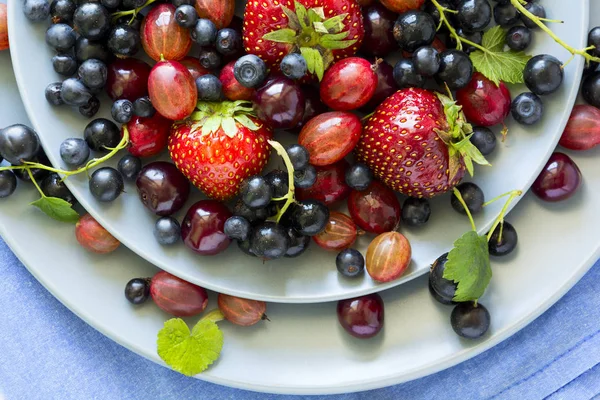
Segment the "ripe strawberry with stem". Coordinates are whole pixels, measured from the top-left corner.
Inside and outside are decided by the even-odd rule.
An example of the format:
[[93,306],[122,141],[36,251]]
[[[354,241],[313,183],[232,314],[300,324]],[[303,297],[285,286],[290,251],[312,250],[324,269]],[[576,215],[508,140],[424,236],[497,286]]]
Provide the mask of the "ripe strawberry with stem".
[[189,180],[209,197],[218,200],[227,200],[237,194],[243,181],[249,177],[260,173],[268,161],[270,154],[270,148],[267,142],[272,136],[272,130],[254,115],[251,103],[247,101],[223,102],[217,103],[199,102],[194,113],[187,119],[174,125],[170,134],[168,147],[170,155],[175,164]]
[[393,189],[411,197],[432,197],[446,192],[458,184],[464,175],[465,169],[473,176],[473,162],[483,165],[490,165],[469,139],[473,131],[471,125],[467,123],[460,107],[450,97],[424,89],[411,88],[398,91],[384,101],[367,121],[360,140],[355,150],[359,160],[368,165],[373,170],[374,175]]
[[335,61],[355,54],[360,47],[364,36],[363,18],[357,0],[266,0],[260,1],[247,1],[244,17],[243,39],[246,52],[260,57],[274,73],[279,71],[279,66],[284,56],[290,53],[300,53],[307,62],[308,71],[321,80],[326,69]]

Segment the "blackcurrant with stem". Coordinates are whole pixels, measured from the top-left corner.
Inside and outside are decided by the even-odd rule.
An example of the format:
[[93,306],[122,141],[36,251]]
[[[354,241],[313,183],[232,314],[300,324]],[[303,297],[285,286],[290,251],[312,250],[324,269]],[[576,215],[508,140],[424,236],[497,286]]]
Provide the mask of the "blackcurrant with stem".
[[483,336],[488,331],[491,322],[491,318],[488,310],[483,305],[470,302],[457,304],[451,314],[451,325],[456,334],[467,339],[477,339]]
[[40,183],[40,187],[42,191],[46,196],[51,197],[59,198],[66,201],[71,204],[76,204],[76,199],[67,187],[62,179],[57,173],[51,173]]
[[14,124],[0,130],[0,156],[5,160],[13,165],[20,165],[25,161],[31,161],[40,153],[41,146],[39,138],[36,132],[27,126],[22,124]]
[[431,289],[434,294],[434,298],[441,303],[449,305],[454,303],[453,301],[457,288],[457,283],[447,279],[443,278],[443,276],[448,258],[448,253],[445,253],[436,260],[431,267],[429,274],[429,284]]
[[121,138],[120,130],[114,122],[104,118],[98,118],[89,123],[84,130],[84,138],[91,149],[95,151],[108,151],[108,149],[117,147],[120,142]]
[[495,256],[505,256],[513,252],[517,245],[518,241],[518,236],[516,231],[512,224],[505,221],[499,225],[498,225],[490,237],[488,244],[489,254]]
[[[469,182],[464,182],[455,187],[460,193],[471,214],[476,214],[482,211],[485,200],[483,191],[475,183]],[[453,192],[451,199],[451,204],[453,209],[463,215],[467,215],[466,211],[456,195]]]
[[89,189],[92,194],[98,201],[105,202],[111,202],[117,199],[124,190],[124,183],[122,175],[116,169],[109,167],[102,167],[92,173],[89,182]]

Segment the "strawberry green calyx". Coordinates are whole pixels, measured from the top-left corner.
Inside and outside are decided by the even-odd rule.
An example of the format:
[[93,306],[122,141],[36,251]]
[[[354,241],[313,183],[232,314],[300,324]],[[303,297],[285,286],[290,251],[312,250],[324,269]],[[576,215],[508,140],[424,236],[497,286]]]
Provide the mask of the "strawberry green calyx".
[[323,77],[324,72],[334,60],[333,50],[345,49],[355,44],[357,40],[347,40],[349,33],[343,21],[349,14],[342,14],[326,19],[323,7],[308,8],[295,1],[295,12],[284,6],[280,6],[288,21],[288,27],[271,32],[263,36],[264,40],[295,45],[291,52],[299,52],[306,61],[309,72],[316,75],[320,81]]
[[195,130],[200,129],[203,137],[222,129],[225,134],[232,139],[238,132],[238,128],[236,122],[254,132],[260,128],[249,116],[255,117],[251,102],[242,100],[232,102],[231,101],[217,102],[198,102],[195,112],[191,114],[188,120],[191,121],[191,127]]
[[473,133],[472,126],[467,122],[462,110],[462,106],[457,105],[453,98],[440,93],[436,93],[443,106],[447,121],[448,128],[444,131],[439,129],[434,130],[442,141],[448,145],[449,157],[449,179],[452,181],[459,171],[462,163],[464,163],[465,167],[472,177],[474,173],[474,162],[480,165],[491,166],[489,163],[477,148],[471,143],[470,138]]

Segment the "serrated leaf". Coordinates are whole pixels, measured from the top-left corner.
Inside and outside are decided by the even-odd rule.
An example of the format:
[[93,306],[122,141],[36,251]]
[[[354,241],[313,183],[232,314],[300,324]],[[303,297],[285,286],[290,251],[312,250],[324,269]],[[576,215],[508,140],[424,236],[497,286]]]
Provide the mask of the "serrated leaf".
[[297,1],[295,1],[295,12],[298,18],[300,24],[303,29],[307,28],[310,26],[310,22],[307,9],[302,4]]
[[523,71],[527,62],[532,57],[522,52],[511,50],[503,52],[506,34],[505,30],[499,26],[495,26],[487,31],[483,36],[482,45],[487,51],[477,50],[471,53],[470,57],[475,69],[481,73],[497,85],[502,81],[508,83],[523,83]]
[[474,301],[480,298],[484,293],[492,277],[492,272],[490,264],[487,237],[478,235],[476,231],[470,231],[466,233],[454,243],[454,248],[449,252],[443,276],[443,278],[453,281],[458,284],[457,289],[453,300],[459,302],[470,301]]
[[263,36],[263,39],[279,43],[295,43],[296,39],[296,32],[292,29],[288,28],[284,28],[279,30],[273,31],[268,33]]
[[157,339],[157,353],[166,364],[176,371],[188,376],[194,376],[204,371],[219,357],[223,344],[223,334],[220,330],[215,322],[211,320],[202,320],[197,323],[190,332],[189,328],[185,322],[177,317],[166,321],[163,328],[159,331]]
[[281,5],[281,8],[284,14],[287,16],[288,20],[288,27],[294,30],[294,31],[298,31],[302,28],[301,27],[299,20],[296,14],[291,10],[283,5]]
[[62,199],[54,197],[41,197],[41,198],[29,204],[38,208],[50,217],[58,221],[68,223],[76,223],[80,217],[78,213],[73,209],[71,204]]

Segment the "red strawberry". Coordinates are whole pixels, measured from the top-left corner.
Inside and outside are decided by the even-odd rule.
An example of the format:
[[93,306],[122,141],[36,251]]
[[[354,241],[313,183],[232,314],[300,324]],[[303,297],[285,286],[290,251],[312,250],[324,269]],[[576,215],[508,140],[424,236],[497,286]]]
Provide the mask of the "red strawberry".
[[355,54],[360,47],[364,36],[363,18],[357,0],[262,0],[260,1],[248,1],[245,9],[243,37],[246,52],[259,56],[275,72],[279,70],[279,64],[284,56],[293,52],[300,52],[307,62],[309,72],[315,74],[320,80],[328,66],[335,61]]
[[234,196],[239,192],[241,183],[247,178],[260,173],[268,161],[270,154],[270,148],[267,142],[272,136],[272,131],[251,113],[251,103],[244,101],[209,103],[198,102],[197,110],[185,121],[172,127],[168,146],[170,155],[178,169],[197,187],[212,199],[226,200]]
[[472,132],[472,127],[466,123],[460,107],[449,97],[423,89],[411,88],[398,91],[383,102],[368,120],[356,150],[358,158],[372,169],[377,177],[393,189],[411,197],[432,197],[446,192],[459,183],[464,174],[465,167],[472,174],[474,162],[487,165],[487,161],[469,140],[469,136]]

